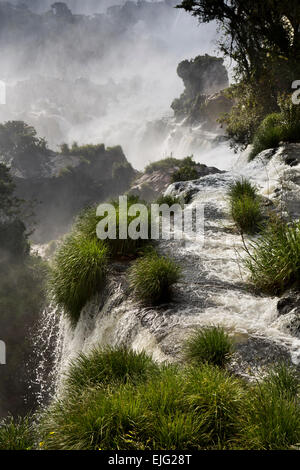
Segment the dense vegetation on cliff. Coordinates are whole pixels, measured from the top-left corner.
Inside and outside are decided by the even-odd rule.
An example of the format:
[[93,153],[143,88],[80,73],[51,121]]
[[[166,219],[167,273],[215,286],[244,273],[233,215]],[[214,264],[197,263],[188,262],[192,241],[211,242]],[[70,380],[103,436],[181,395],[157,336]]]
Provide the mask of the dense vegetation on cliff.
[[[236,65],[235,70],[237,83],[231,86],[227,93],[227,97],[234,100],[235,104],[232,109],[222,120],[226,124],[228,134],[237,145],[246,145],[254,141],[257,154],[259,149],[270,148],[278,144],[280,140],[300,141],[299,132],[295,132],[295,125],[299,131],[299,116],[297,112],[297,106],[291,103],[292,83],[300,78],[300,27],[300,6],[298,0],[288,1],[239,1],[225,2],[202,0],[183,0],[179,6],[192,14],[201,22],[217,21],[222,27],[223,35],[220,41],[220,50],[227,56],[234,60]],[[267,132],[258,128],[269,113],[282,113],[282,104],[283,99],[294,115],[293,130],[288,129],[291,125],[281,116],[271,122],[269,117]],[[269,138],[265,139],[266,132],[270,133]]]
[[37,323],[45,298],[45,284],[46,266],[39,257],[29,254],[29,243],[25,225],[21,218],[21,202],[14,195],[15,185],[7,167],[0,163],[0,313],[0,325],[1,339],[6,342],[7,358],[7,365],[1,367],[0,402],[0,416],[6,416],[9,412],[15,414],[21,414],[34,408],[36,402],[34,385],[29,390],[29,382],[32,378],[32,367],[34,367],[34,358],[32,354],[32,345],[29,337]]

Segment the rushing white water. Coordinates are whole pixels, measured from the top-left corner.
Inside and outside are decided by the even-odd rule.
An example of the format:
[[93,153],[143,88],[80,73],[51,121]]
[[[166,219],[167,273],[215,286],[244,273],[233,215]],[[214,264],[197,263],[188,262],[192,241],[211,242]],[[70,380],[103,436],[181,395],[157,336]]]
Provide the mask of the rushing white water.
[[[294,180],[300,177],[300,165],[292,168],[284,164],[282,155],[285,149],[280,149],[270,161],[267,157],[269,152],[263,153],[260,158],[249,164],[245,164],[246,156],[237,157],[230,171],[207,176],[195,181],[171,185],[167,190],[168,194],[194,193],[192,204],[199,201],[205,204],[205,241],[204,246],[194,240],[174,241],[161,241],[159,249],[164,253],[170,254],[182,267],[182,280],[177,284],[173,301],[158,308],[145,307],[136,302],[128,290],[125,267],[117,264],[105,291],[93,298],[83,310],[76,327],[72,328],[62,315],[58,332],[59,341],[56,341],[60,359],[56,364],[56,374],[61,378],[69,363],[80,351],[87,352],[96,345],[115,345],[125,344],[136,350],[145,350],[159,361],[173,361],[180,357],[180,351],[182,343],[192,329],[198,326],[216,324],[223,325],[237,340],[243,354],[239,368],[243,368],[242,363],[249,367],[255,366],[254,362],[268,362],[289,354],[296,364],[300,359],[300,338],[288,328],[287,317],[278,315],[277,308],[278,299],[254,294],[247,283],[247,275],[241,262],[244,252],[241,238],[232,228],[232,222],[229,217],[225,190],[234,179],[243,175],[251,178],[258,186],[262,194],[274,200],[276,194],[275,189],[282,186],[283,181]],[[59,312],[55,308],[49,315],[56,316]]]
[[186,125],[186,118],[181,122],[176,122],[174,118],[169,120],[170,130],[166,138],[159,149],[158,155],[164,156],[168,156],[172,155],[177,158],[181,158],[189,155],[193,155],[196,162],[216,167],[222,170],[229,170],[235,157],[234,151],[228,145],[227,141],[219,142],[220,134],[203,129],[203,125],[189,126]]

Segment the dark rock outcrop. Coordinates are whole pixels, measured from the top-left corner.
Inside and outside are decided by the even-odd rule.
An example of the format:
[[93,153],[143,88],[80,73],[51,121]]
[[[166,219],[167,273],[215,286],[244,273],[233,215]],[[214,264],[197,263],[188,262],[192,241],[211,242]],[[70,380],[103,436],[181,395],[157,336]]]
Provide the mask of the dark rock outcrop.
[[300,319],[300,291],[294,290],[289,290],[288,292],[284,294],[278,302],[277,307],[278,312],[279,316],[288,314],[292,312],[293,313],[299,315],[299,321]]
[[[172,177],[175,171],[179,170],[179,166],[174,166],[170,168],[162,168],[152,172],[146,172],[135,180],[135,181],[130,189],[129,194],[133,194],[138,196],[145,201],[152,202],[165,192],[166,190],[172,182]],[[223,173],[215,167],[209,167],[204,164],[195,163],[195,169],[198,174],[198,179],[211,174]],[[188,193],[186,203],[190,200],[192,194]],[[182,184],[179,182],[174,184],[179,186]]]
[[179,99],[175,99],[171,106],[177,119],[187,118],[187,123],[191,124],[198,123],[206,123],[206,128],[217,128],[217,120],[221,114],[229,111],[232,106],[232,101],[219,91],[229,86],[227,70],[223,64],[223,59],[222,59],[205,54],[204,56],[199,56],[192,60],[184,60],[178,65],[177,72],[179,76],[184,81],[185,89]]

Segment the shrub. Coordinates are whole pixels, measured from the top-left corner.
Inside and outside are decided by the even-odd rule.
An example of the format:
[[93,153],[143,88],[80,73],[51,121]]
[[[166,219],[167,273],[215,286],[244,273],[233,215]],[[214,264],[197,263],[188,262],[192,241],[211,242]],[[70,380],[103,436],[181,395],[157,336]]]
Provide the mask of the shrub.
[[257,155],[264,150],[268,149],[275,148],[279,145],[280,141],[284,139],[284,125],[282,121],[282,117],[280,113],[274,113],[268,115],[262,122],[260,126],[257,131],[253,140],[253,148],[249,156],[249,160],[253,160],[255,157]]
[[108,257],[107,248],[97,241],[88,239],[82,236],[71,235],[67,238],[59,249],[54,258],[50,282],[50,286],[56,303],[64,308],[66,313],[73,322],[78,320],[81,310],[91,297],[101,290],[105,281]]
[[145,410],[140,396],[136,393],[136,389],[131,386],[127,385],[110,390],[98,388],[86,390],[81,396],[69,394],[65,399],[54,402],[49,408],[43,417],[40,428],[44,444],[43,448],[49,450],[125,450],[142,448],[137,431],[142,428],[145,417]]
[[29,417],[21,418],[17,418],[9,417],[0,424],[0,450],[30,450],[34,448],[35,442],[35,434],[34,427]]
[[196,164],[193,160],[192,156],[183,159],[179,169],[173,173],[172,177],[171,179],[172,183],[183,181],[187,181],[194,180],[198,178],[198,174],[196,166]]
[[266,149],[278,147],[278,146],[281,141],[292,142],[300,142],[300,113],[298,105],[293,105],[292,101],[290,96],[284,96],[279,97],[278,103],[282,112],[270,114],[264,119],[257,131],[253,140],[253,148],[249,156],[250,160],[254,159],[256,155]]
[[182,160],[180,159],[175,158],[171,157],[168,157],[152,163],[151,163],[145,167],[145,173],[153,173],[154,171],[171,169],[182,164]]
[[196,330],[187,340],[185,344],[185,355],[187,359],[197,364],[206,363],[222,367],[230,360],[230,357],[233,350],[233,343],[231,339],[221,326],[213,326]]
[[[105,373],[105,382],[102,386],[90,379],[90,368],[85,382],[84,371],[80,370],[80,381],[77,376],[61,398],[53,402],[43,415],[39,426],[43,449],[72,450],[182,450],[243,448],[250,449],[287,449],[299,442],[300,434],[300,411],[297,389],[291,375],[291,370],[282,365],[272,370],[268,377],[260,384],[252,385],[234,377],[220,368],[206,364],[196,367],[182,368],[172,365],[156,366],[147,377],[147,380],[140,380],[140,372],[137,373],[138,380],[124,380],[124,356],[117,354],[114,358],[114,368],[120,359],[121,379],[115,380],[115,371],[110,375],[109,366]],[[125,359],[127,369],[134,375],[136,364],[135,360],[129,364]]]
[[67,389],[72,388],[73,391],[80,391],[87,387],[112,383],[136,383],[147,379],[152,373],[156,371],[156,366],[152,359],[143,352],[138,353],[124,347],[115,349],[107,347],[108,348],[96,348],[88,354],[81,354],[74,360],[69,369],[66,378],[66,385]]
[[250,273],[250,278],[255,287],[268,294],[277,295],[281,294],[295,283],[299,283],[300,277],[300,222],[295,222],[290,224],[280,221],[272,221],[257,240],[251,243],[250,248],[244,262]]
[[171,295],[171,288],[180,279],[180,268],[170,259],[159,255],[153,251],[152,251],[143,257],[137,260],[130,269],[129,275],[130,285],[134,291],[137,297],[144,301],[154,303],[158,303],[169,299]]

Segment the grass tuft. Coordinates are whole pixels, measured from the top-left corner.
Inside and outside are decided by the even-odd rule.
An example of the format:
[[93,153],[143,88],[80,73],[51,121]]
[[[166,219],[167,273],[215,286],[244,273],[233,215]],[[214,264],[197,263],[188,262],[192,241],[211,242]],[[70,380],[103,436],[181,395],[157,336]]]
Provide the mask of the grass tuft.
[[80,391],[87,387],[99,385],[106,385],[110,383],[119,383],[123,384],[130,383],[137,383],[147,379],[152,373],[156,371],[156,365],[148,355],[144,352],[136,352],[126,348],[122,347],[115,349],[108,347],[106,348],[97,348],[93,350],[88,354],[80,354],[72,363],[68,371],[65,384],[67,388],[76,391]]
[[0,423],[0,450],[32,450],[35,445],[35,430],[30,417],[18,418],[8,417],[7,419]]
[[232,376],[229,372],[207,363],[184,368],[176,365],[158,365],[154,367],[142,358],[123,350],[109,350],[108,367],[104,362],[103,352],[99,351],[101,357],[100,366],[93,354],[86,356],[85,360],[74,365],[77,371],[61,398],[54,401],[41,417],[39,429],[44,450],[188,450],[211,449],[288,449],[300,443],[300,411],[298,395],[298,379],[290,368],[282,364],[272,369],[263,382],[252,385]]
[[224,367],[229,360],[233,351],[233,342],[224,329],[218,326],[213,326],[196,330],[186,341],[185,346],[185,355],[188,360],[196,364],[206,363],[221,367]]
[[300,279],[300,222],[295,222],[288,224],[279,220],[280,221],[272,221],[257,240],[251,243],[248,255],[244,261],[246,266],[250,273],[250,278],[255,287],[268,294],[275,295],[280,295],[286,290],[294,285],[299,285]]
[[300,442],[300,409],[298,397],[291,395],[291,383],[289,377],[288,382],[283,388],[282,377],[282,372],[274,379],[274,375],[255,387],[249,390],[244,405],[245,412],[241,417],[241,428],[240,441],[242,446],[247,449],[272,450],[288,449]]
[[159,303],[170,299],[172,292],[171,288],[180,279],[180,268],[170,259],[166,257],[160,256],[153,250],[143,257],[135,261],[130,269],[129,276],[130,285],[134,291],[137,297],[143,301],[153,303]]
[[53,263],[50,281],[50,288],[57,304],[63,307],[72,322],[76,322],[80,315],[81,310],[91,297],[101,290],[105,282],[108,258],[108,252],[106,247],[102,244],[95,240],[86,239],[82,236],[78,236],[70,235],[64,242],[56,254]]
[[[128,236],[126,239],[119,239],[120,227],[120,219],[125,216],[121,210],[120,212],[119,201],[111,201],[110,203],[114,206],[116,213],[116,239],[107,239],[103,241],[98,239],[96,231],[97,225],[103,218],[96,215],[96,207],[91,207],[83,211],[79,216],[75,224],[74,231],[89,239],[101,242],[105,244],[109,250],[109,254],[112,258],[117,259],[124,257],[128,257],[130,258],[138,256],[146,246],[150,244],[150,239],[146,239],[139,238],[135,240]],[[127,210],[134,204],[142,203],[145,205],[144,201],[140,201],[138,197],[132,195],[127,197]],[[147,221],[149,234],[150,236],[150,225],[151,227],[150,211],[148,209]],[[127,221],[127,228],[136,217],[137,216],[128,216],[128,218],[126,213]]]
[[257,189],[251,182],[245,179],[242,179],[235,182],[229,187],[228,194],[230,205],[231,215],[241,233],[253,234],[259,231],[260,229],[263,218],[260,202]]
[[155,202],[160,205],[165,204],[166,204],[170,207],[176,204],[178,204],[182,205],[183,203],[182,198],[169,195],[161,195]]

